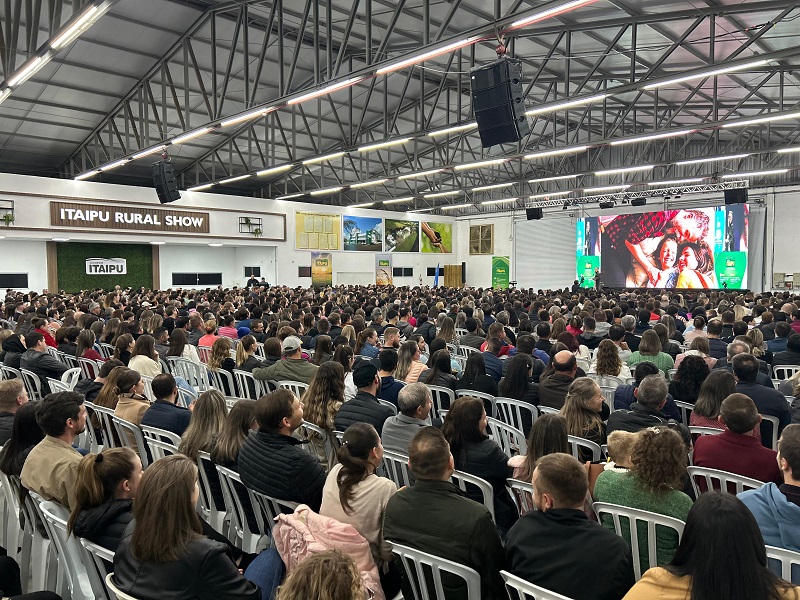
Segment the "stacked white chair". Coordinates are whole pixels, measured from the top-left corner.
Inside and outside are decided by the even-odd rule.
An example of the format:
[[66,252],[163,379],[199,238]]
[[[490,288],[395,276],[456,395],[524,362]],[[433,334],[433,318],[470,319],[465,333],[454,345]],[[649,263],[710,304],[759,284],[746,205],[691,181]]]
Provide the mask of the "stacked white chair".
[[[460,577],[465,582],[467,589],[466,600],[481,600],[481,584],[480,575],[474,570],[464,565],[391,541],[387,540],[402,567],[411,586],[413,594],[413,600],[446,600],[442,579],[442,573],[446,573]],[[429,584],[434,588],[429,590]]]

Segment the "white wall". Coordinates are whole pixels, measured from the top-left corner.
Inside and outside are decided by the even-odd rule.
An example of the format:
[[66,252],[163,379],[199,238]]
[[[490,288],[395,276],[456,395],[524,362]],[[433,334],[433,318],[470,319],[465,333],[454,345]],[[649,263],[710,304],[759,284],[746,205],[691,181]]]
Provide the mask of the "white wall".
[[40,291],[47,288],[47,274],[46,245],[44,241],[26,241],[16,240],[8,234],[5,239],[0,239],[0,256],[2,260],[0,264],[0,273],[27,273],[29,288],[21,291],[29,291],[33,290]]
[[262,274],[270,284],[275,282],[275,260],[276,248],[272,246],[254,247],[248,248],[195,246],[187,245],[160,245],[160,289],[172,288],[172,273],[223,273],[222,285],[226,287],[241,286],[245,284],[244,266],[260,266]]
[[[513,215],[508,214],[498,217],[484,218],[460,218],[458,221],[456,250],[457,260],[459,264],[463,261],[467,263],[466,284],[472,287],[491,287],[492,277],[491,267],[492,263],[492,256],[511,256],[510,280],[515,281],[515,264],[512,239],[513,233]],[[494,222],[494,250],[493,255],[469,255],[469,229],[471,225],[489,224]]]
[[[800,189],[794,188],[770,188],[763,193],[767,207],[767,234],[765,242],[765,267],[766,275],[765,286],[771,286],[773,272],[783,272],[789,274],[800,271],[800,253],[798,249],[800,238],[800,193]],[[750,240],[751,245],[763,242],[759,240]],[[800,286],[799,282],[794,282],[795,287]]]

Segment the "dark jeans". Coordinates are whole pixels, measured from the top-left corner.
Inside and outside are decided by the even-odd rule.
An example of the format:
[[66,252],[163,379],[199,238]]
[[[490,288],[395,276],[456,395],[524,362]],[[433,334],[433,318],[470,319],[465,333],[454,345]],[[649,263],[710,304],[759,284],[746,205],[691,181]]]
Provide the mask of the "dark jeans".
[[268,548],[261,552],[250,564],[247,568],[244,573],[245,578],[259,586],[262,596],[262,600],[273,600],[275,591],[282,581],[285,571],[285,566],[279,554],[275,548]]

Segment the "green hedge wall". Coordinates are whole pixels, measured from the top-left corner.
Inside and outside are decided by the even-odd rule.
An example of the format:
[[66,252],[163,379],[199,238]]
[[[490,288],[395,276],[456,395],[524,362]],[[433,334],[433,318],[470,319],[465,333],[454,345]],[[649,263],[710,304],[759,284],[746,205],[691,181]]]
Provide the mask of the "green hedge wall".
[[[76,292],[80,290],[100,288],[111,289],[117,285],[124,287],[142,287],[151,288],[153,271],[152,258],[152,249],[151,245],[131,244],[89,243],[66,242],[57,244],[57,265],[58,289],[68,292]],[[127,262],[127,273],[123,275],[86,275],[85,262],[87,258],[125,258]]]

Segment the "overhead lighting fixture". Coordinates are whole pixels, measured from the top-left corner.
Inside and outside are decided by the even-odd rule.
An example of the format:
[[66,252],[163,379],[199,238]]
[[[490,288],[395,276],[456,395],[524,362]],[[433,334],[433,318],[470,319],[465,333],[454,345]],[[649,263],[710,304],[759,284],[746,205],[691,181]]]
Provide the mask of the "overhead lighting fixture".
[[97,169],[94,169],[80,174],[73,179],[77,180],[83,180],[91,177],[101,172]]
[[427,171],[412,173],[398,176],[397,180],[404,180],[414,178],[423,177],[427,177],[443,171],[443,169],[435,169]]
[[723,128],[728,128],[743,127],[751,125],[784,120],[795,119],[800,118],[800,111],[788,114],[763,117],[737,122],[727,123],[722,125]]
[[230,125],[238,123],[265,115],[278,109],[274,107],[263,108],[251,111],[228,119],[221,122],[221,127],[226,127]]
[[489,200],[481,202],[481,205],[492,205],[505,203],[514,202],[518,200],[520,198],[514,197],[510,198],[508,198],[496,200]]
[[221,247],[224,245],[221,243],[209,243],[208,246],[213,247]]
[[745,158],[749,156],[749,154],[736,154],[738,155],[722,156],[714,157],[702,158],[680,161],[673,163],[676,165],[687,165],[700,164],[704,163],[721,161],[734,160]]
[[460,204],[452,205],[448,205],[437,207],[443,210],[454,210],[473,206],[473,203],[464,203]]
[[786,148],[778,150],[777,152],[780,153],[791,153],[800,152],[800,146],[796,146],[794,147]]
[[277,197],[276,200],[287,200],[304,196],[307,193],[303,192],[299,192],[301,193],[296,193]]
[[476,187],[471,189],[472,192],[489,191],[487,190],[500,189],[510,187],[514,185],[513,181],[508,183],[496,184],[492,185],[482,186]]
[[66,242],[70,241],[70,238],[52,238],[51,241],[56,242]]
[[705,178],[690,178],[686,179],[670,180],[665,181],[647,182],[647,186],[662,186],[679,185],[695,183],[702,182]]
[[695,128],[690,130],[686,130],[678,131],[647,135],[624,139],[615,140],[611,142],[610,146],[622,145],[645,142],[661,139],[681,136],[696,132]]
[[481,161],[472,163],[462,164],[454,166],[454,170],[458,171],[463,170],[485,167],[504,163],[509,159],[501,158],[499,159],[494,159]]
[[573,0],[573,1],[535,14],[512,23],[509,29],[525,26],[563,13],[593,2],[595,0]]
[[477,127],[477,122],[460,125],[451,127],[427,133],[428,137],[435,137],[452,133],[463,131]]
[[311,191],[309,195],[315,196],[319,196],[332,194],[340,191],[345,188],[342,186],[335,187],[327,188]]
[[590,96],[567,101],[526,111],[525,114],[531,116],[560,110],[601,101],[609,96],[611,94],[597,94],[599,95]]
[[541,183],[553,181],[558,181],[562,180],[573,179],[577,177],[577,174],[573,174],[569,175],[566,175],[535,179],[528,180],[528,183]]
[[131,158],[131,160],[137,160],[146,156],[151,155],[164,150],[166,146],[162,145],[152,147],[135,154]]
[[602,209],[611,209],[615,207],[615,202],[613,201],[603,201],[599,202],[599,208]]
[[353,189],[357,189],[375,186],[376,185],[380,185],[384,183],[389,180],[384,178],[384,179],[375,180],[363,182],[352,184],[349,186]]
[[231,183],[233,182],[242,180],[251,177],[251,174],[243,174],[245,175],[236,176],[224,179],[219,181],[220,184],[224,184]]
[[12,93],[12,89],[10,87],[0,91],[0,103],[1,103]]
[[188,188],[187,191],[201,191],[212,187],[216,184],[213,182],[205,184]]
[[406,143],[412,139],[410,136],[405,138],[377,143],[364,146],[358,148],[358,152],[367,152],[379,149],[393,146],[397,145],[401,145]]
[[167,242],[161,241],[150,241],[149,243],[152,245],[163,245]]
[[343,151],[340,151],[326,155],[304,160],[301,164],[306,165],[314,164],[331,160],[342,156],[347,153]]
[[648,90],[660,87],[697,79],[701,79],[717,75],[744,70],[754,67],[767,64],[768,60],[759,60],[732,66],[706,71],[700,73],[688,75],[659,82],[652,83],[644,86],[642,89]]
[[256,172],[256,176],[266,176],[283,172],[288,170],[294,167],[295,165],[290,163],[290,164],[281,165]]
[[462,193],[461,190],[455,190],[451,191],[441,192],[426,194],[422,196],[427,199],[434,198],[450,196],[458,195],[458,194]]
[[524,159],[528,160],[553,156],[583,152],[589,148],[589,146],[578,146],[574,147],[564,148],[534,153],[524,156]]
[[654,167],[654,165],[641,165],[639,166],[621,168],[599,171],[595,172],[595,176],[603,176],[636,172],[648,170],[652,170]]
[[8,86],[13,87],[22,83],[32,76],[36,72],[46,64],[42,56],[38,56],[33,59],[8,81]]
[[532,200],[551,197],[558,197],[568,195],[573,192],[569,189],[568,191],[554,192],[538,194],[529,196],[529,199],[534,199]]
[[59,36],[50,44],[53,49],[56,50],[70,43],[82,33],[86,29],[101,15],[96,15],[99,8],[95,5],[91,7],[72,24],[64,33]]
[[361,203],[357,204],[349,205],[349,208],[362,208],[369,207],[374,205],[374,202],[367,202],[365,203]]
[[124,158],[100,167],[99,168],[100,171],[108,171],[125,164],[130,161],[128,160],[130,159]]
[[620,185],[606,186],[590,188],[586,188],[583,190],[585,193],[606,192],[617,190],[622,191],[632,186],[625,184]]
[[205,134],[209,132],[214,128],[211,127],[204,127],[182,135],[177,137],[171,141],[171,144],[177,145],[194,138]]
[[434,210],[439,207],[426,207],[428,208],[423,208],[415,209],[407,211],[407,212],[412,213],[425,212]]
[[313,91],[291,99],[287,101],[287,105],[292,105],[304,102],[304,101],[329,94],[338,90],[349,87],[365,79],[364,77],[355,77],[350,79],[332,84],[318,90]]
[[729,179],[749,177],[754,177],[775,175],[787,173],[790,169],[781,169],[758,171],[749,172],[741,173],[727,174],[722,176],[723,179]]
[[449,44],[389,65],[376,70],[376,75],[382,75],[422,62],[439,55],[453,51],[476,42],[480,38],[476,36],[456,41]]
[[411,201],[415,200],[413,196],[409,197],[405,197],[386,200],[383,201],[383,204],[391,204],[402,203]]

